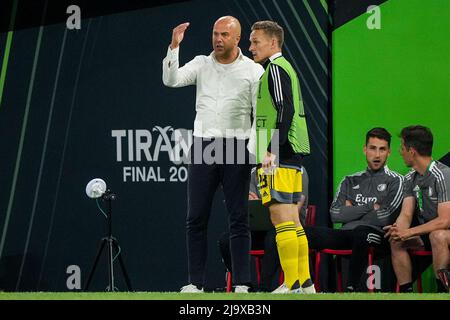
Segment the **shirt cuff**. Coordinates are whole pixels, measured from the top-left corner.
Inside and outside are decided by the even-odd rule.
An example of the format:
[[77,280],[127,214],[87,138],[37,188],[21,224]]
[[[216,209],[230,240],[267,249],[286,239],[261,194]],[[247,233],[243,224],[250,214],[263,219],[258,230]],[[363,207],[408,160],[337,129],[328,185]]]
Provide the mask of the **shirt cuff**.
[[170,61],[174,61],[178,60],[179,52],[179,47],[175,48],[176,49],[171,49],[170,46],[168,46],[167,55]]

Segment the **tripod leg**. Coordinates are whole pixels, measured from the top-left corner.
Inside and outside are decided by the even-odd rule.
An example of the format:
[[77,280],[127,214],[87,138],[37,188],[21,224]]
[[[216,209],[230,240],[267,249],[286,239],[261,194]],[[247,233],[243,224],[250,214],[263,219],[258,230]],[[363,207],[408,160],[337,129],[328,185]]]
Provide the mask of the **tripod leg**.
[[109,282],[109,286],[107,291],[113,292],[115,291],[114,276],[113,252],[114,240],[111,238],[110,238],[106,241],[108,241],[108,253],[107,251],[108,259],[108,264],[109,270],[108,268]]
[[93,267],[92,267],[88,277],[88,279],[83,290],[84,291],[86,291],[88,289],[92,279],[93,275],[95,271],[101,254],[105,246],[107,239],[105,238],[101,240],[101,244],[100,245],[94,261]]
[[118,257],[119,261],[125,281],[127,285],[128,291],[132,291],[132,288],[130,279],[126,270],[124,262],[122,258],[122,256],[117,240],[114,240],[113,242],[116,252],[118,252]]

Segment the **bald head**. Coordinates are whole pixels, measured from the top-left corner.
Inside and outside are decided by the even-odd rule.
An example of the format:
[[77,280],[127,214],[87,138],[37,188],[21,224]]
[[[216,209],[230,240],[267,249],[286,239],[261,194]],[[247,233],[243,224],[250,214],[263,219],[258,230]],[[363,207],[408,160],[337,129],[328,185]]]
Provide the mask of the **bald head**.
[[234,33],[235,31],[236,35],[240,37],[241,33],[241,26],[239,20],[232,16],[225,16],[221,17],[215,22],[214,27],[218,24],[229,27]]
[[237,58],[238,54],[238,45],[240,40],[241,32],[241,26],[239,22],[235,17],[229,16],[223,16],[217,20],[214,24],[213,31],[213,38],[212,36],[213,47],[216,59],[221,63],[231,63]]

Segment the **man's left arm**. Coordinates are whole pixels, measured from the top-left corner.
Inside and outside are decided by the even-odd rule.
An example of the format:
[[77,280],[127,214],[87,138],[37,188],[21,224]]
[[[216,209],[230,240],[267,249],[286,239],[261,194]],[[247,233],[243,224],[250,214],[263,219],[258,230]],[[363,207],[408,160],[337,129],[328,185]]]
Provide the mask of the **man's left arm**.
[[253,77],[250,81],[249,100],[251,103],[251,121],[252,123],[249,138],[247,149],[253,157],[256,153],[256,104],[260,83],[260,78],[264,72],[264,68],[259,64],[255,64],[252,73]]
[[249,96],[250,94],[249,101],[251,102],[252,114],[253,119],[256,115],[256,103],[260,84],[260,80],[264,72],[264,68],[259,64],[255,63],[253,67],[252,65],[251,72],[251,74]]
[[405,240],[411,237],[429,233],[433,231],[440,230],[446,230],[450,228],[450,170],[442,170],[440,176],[436,185],[436,192],[438,200],[437,213],[438,214],[436,218],[429,221],[428,222],[418,226],[404,230],[398,230],[397,239]]
[[411,228],[404,230],[403,231],[399,230],[398,239],[405,240],[412,237],[430,233],[437,230],[445,230],[450,228],[450,201],[446,201],[448,202],[438,204],[438,216],[434,219],[431,220],[424,224]]
[[278,147],[288,142],[288,134],[295,111],[291,84],[291,80],[287,72],[277,65],[273,64],[269,64],[269,70],[268,85],[270,94],[275,108],[277,112],[276,127],[276,132],[273,136],[268,146],[265,161],[270,161],[274,162],[276,157],[278,156],[277,151],[279,150],[272,150],[274,139],[278,139]]
[[[279,132],[278,137],[279,141],[278,142],[280,146],[284,144],[288,141],[288,133],[291,126],[293,117],[295,112],[292,89],[291,84],[291,80],[287,72],[277,65],[273,64],[270,64],[269,77],[269,90],[274,106],[277,111],[276,128]],[[270,143],[267,149],[270,153],[271,143]]]
[[388,194],[384,199],[382,203],[378,203],[374,204],[374,210],[370,211],[364,216],[362,220],[369,222],[374,225],[379,226],[384,226],[392,224],[395,220],[399,212],[399,208],[402,202],[403,198],[403,176],[396,176],[388,185]]

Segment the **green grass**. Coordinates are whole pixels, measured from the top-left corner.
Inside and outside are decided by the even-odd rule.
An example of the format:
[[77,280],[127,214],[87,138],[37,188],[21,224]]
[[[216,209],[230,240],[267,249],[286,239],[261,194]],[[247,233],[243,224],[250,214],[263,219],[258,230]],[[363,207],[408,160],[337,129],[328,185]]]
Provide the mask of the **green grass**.
[[0,300],[450,300],[450,294],[445,294],[427,293],[421,294],[415,293],[407,294],[385,293],[323,293],[311,295],[301,294],[278,294],[276,295],[268,293],[231,294],[223,293],[183,294],[172,292],[92,292],[88,293],[72,292],[26,292],[18,293],[0,292]]

